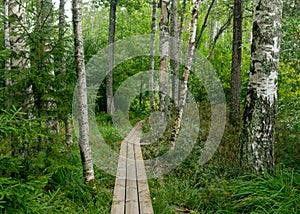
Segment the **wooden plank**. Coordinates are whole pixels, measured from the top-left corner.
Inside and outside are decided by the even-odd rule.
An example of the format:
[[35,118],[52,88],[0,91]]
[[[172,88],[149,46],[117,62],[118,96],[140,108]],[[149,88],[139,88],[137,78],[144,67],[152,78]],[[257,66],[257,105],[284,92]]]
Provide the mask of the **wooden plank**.
[[145,214],[154,214],[152,203],[150,196],[150,194],[145,167],[141,149],[140,145],[139,144],[135,146],[136,162],[137,169],[137,173],[138,181],[137,179],[138,185],[138,189],[139,201],[140,213]]
[[127,165],[126,161],[127,151],[127,143],[123,143],[121,144],[120,155],[118,164],[118,168],[117,172],[115,185],[114,190],[114,195],[112,207],[111,212],[113,214],[119,214],[124,213],[125,209],[125,205],[126,195],[125,196],[126,190],[126,179],[127,169],[126,171]]
[[111,213],[114,214],[154,214],[153,209],[151,201],[145,168],[140,145],[141,133],[141,128],[144,121],[141,121],[131,130],[121,144],[120,155],[119,159],[114,192],[114,196],[112,208]]
[[138,194],[137,190],[136,173],[136,167],[134,151],[134,144],[131,142],[128,143],[127,163],[127,170],[126,189],[126,214],[137,214],[139,213]]

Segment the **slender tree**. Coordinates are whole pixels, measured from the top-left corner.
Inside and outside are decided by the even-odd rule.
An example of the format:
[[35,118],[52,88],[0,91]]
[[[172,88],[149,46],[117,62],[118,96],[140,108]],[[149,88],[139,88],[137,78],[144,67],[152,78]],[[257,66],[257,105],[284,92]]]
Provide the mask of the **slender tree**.
[[169,11],[168,7],[169,3],[169,0],[160,0],[160,7],[161,11],[160,20],[160,47],[159,68],[159,107],[160,111],[164,112],[168,115],[169,85],[168,65],[169,47]]
[[172,38],[170,44],[170,54],[171,58],[170,61],[170,65],[171,71],[173,75],[172,82],[172,97],[174,101],[178,101],[179,79],[178,81],[179,75],[179,64],[178,60],[179,56],[179,39],[178,18],[178,0],[172,0],[171,14],[170,35]]
[[106,78],[106,86],[107,106],[107,113],[109,114],[113,114],[115,109],[114,105],[113,90],[113,81],[114,53],[115,30],[116,22],[116,9],[118,2],[118,0],[111,0],[110,3],[110,10],[109,29],[108,44],[110,45],[108,56],[108,70],[109,68]]
[[[178,48],[180,49],[182,35],[183,29],[183,25],[186,11],[187,1],[188,0],[183,0],[181,12],[180,19],[178,40],[179,40],[178,43],[179,41]],[[179,70],[178,72],[178,80],[175,79],[175,81],[178,81],[178,83],[175,82],[175,92],[176,90],[176,86],[177,88],[178,86],[178,91],[177,100],[179,105],[180,95],[181,80],[180,82],[179,80]],[[175,76],[177,71],[175,69]],[[177,83],[177,86],[176,85]]]
[[77,87],[78,95],[77,99],[78,105],[78,112],[79,134],[79,138],[80,150],[83,168],[83,172],[85,183],[93,182],[95,180],[91,150],[89,143],[89,133],[88,114],[87,95],[86,78],[84,58],[83,33],[82,35],[82,0],[72,0],[73,20],[74,38],[75,58],[76,62],[77,82]]
[[[210,14],[212,8],[215,2],[215,0],[212,0],[207,11],[202,25],[200,31],[199,35],[197,36],[196,43],[196,48],[198,47],[200,40],[202,37],[204,31],[207,25],[208,18]],[[215,19],[214,23],[212,23],[212,26],[215,26],[211,28],[213,28],[217,27],[214,25],[218,25],[217,24]],[[214,31],[216,30],[211,30]]]
[[156,0],[153,0],[152,3],[152,23],[151,27],[152,31],[151,37],[151,41],[150,60],[150,68],[149,87],[149,97],[151,110],[154,111],[155,106],[153,89],[154,87],[154,78],[155,60],[155,45],[156,27],[156,15],[157,7]]
[[[11,50],[10,39],[10,32],[9,15],[9,0],[4,0],[4,43],[6,50],[10,51]],[[10,72],[11,68],[11,61],[10,56],[9,58],[5,60],[5,70],[9,72]],[[6,78],[5,81],[5,86],[10,86],[12,85],[11,78]]]
[[[214,40],[217,34],[218,30],[219,21],[214,17],[212,17],[210,21],[211,21],[210,26],[210,40],[209,44],[210,48],[214,43]],[[214,11],[214,15],[215,17],[217,12],[215,11]],[[218,0],[216,0],[216,4],[218,4]]]
[[[66,24],[65,19],[65,4],[66,0],[60,0],[59,9],[59,32],[58,37],[60,44],[60,60],[59,58],[60,64],[60,72],[62,75],[66,75],[66,66],[65,47],[64,49],[65,44],[64,40],[65,32],[65,28]],[[67,113],[64,117],[63,115],[63,119],[65,126],[65,133],[66,145],[69,146],[71,145],[73,141],[72,136],[72,130],[71,117],[70,113]],[[66,88],[66,85],[64,85],[64,88]]]
[[182,35],[183,29],[183,25],[186,9],[186,1],[188,0],[183,0],[181,14],[180,18],[179,31],[179,38],[180,40]]
[[278,67],[280,51],[281,25],[282,4],[280,0],[257,0],[254,5],[253,32],[253,37],[251,51],[251,59],[250,74],[247,93],[245,103],[243,117],[243,123],[240,138],[240,162],[242,166],[248,167],[255,172],[263,172],[267,171],[271,172],[274,165],[274,135],[277,93],[277,89]]
[[186,104],[187,93],[188,89],[188,81],[193,60],[196,42],[196,36],[198,17],[198,11],[200,4],[200,0],[196,0],[192,13],[192,17],[190,30],[189,47],[187,59],[185,66],[185,69],[183,75],[183,84],[181,88],[180,101],[179,106],[175,120],[175,124],[171,135],[170,142],[174,147],[175,143],[177,136],[178,136],[181,124],[182,116],[185,104]]
[[229,120],[232,125],[238,125],[240,122],[240,102],[241,78],[241,74],[242,52],[242,22],[243,18],[242,17],[243,15],[242,0],[234,0],[233,19],[233,34],[232,57],[231,79],[230,108],[230,116]]

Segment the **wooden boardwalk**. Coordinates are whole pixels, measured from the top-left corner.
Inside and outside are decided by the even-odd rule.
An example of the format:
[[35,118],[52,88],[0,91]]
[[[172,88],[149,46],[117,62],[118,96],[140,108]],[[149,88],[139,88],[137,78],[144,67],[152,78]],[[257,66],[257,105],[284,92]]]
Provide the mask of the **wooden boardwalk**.
[[142,122],[139,122],[130,132],[121,144],[120,154],[116,179],[115,183],[114,194],[113,202],[111,212],[113,214],[154,214],[153,210],[148,184],[140,143],[141,137],[141,132]]

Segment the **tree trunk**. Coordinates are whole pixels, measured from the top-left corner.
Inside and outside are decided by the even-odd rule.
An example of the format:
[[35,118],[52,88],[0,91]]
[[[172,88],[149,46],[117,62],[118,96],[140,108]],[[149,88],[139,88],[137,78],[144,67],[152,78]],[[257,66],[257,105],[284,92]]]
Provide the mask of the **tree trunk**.
[[178,60],[179,56],[179,43],[178,14],[178,0],[172,0],[171,16],[170,35],[172,37],[170,45],[170,55],[171,57],[170,62],[170,66],[172,74],[172,97],[176,104],[177,102],[178,104],[178,98],[179,82],[178,77],[179,79],[179,64]]
[[13,69],[17,69],[29,67],[30,66],[26,65],[27,60],[25,56],[28,48],[26,46],[25,41],[21,32],[25,32],[24,31],[23,27],[26,26],[26,22],[24,5],[24,1],[16,2],[18,1],[13,0],[9,0],[9,17],[11,18],[10,31],[10,41],[11,49],[15,54],[18,57],[13,57],[11,60],[11,68]]
[[274,165],[274,133],[277,93],[278,66],[280,51],[281,25],[281,20],[282,6],[280,0],[256,0],[254,6],[253,33],[253,38],[251,50],[251,59],[250,74],[243,116],[243,124],[240,137],[240,162],[242,166],[248,167],[255,172],[263,172],[267,171],[271,172]]
[[[9,0],[4,0],[4,41],[5,49],[9,51],[11,50],[10,37],[10,33],[9,16]],[[11,61],[10,57],[6,60],[5,61],[5,70],[9,72],[10,72],[11,68]],[[6,78],[5,81],[5,86],[11,86],[12,84],[11,78]]]
[[181,14],[179,28],[179,34],[178,38],[181,39],[181,37],[183,30],[183,25],[186,9],[186,0],[183,0],[183,2]]
[[[65,50],[64,46],[65,44],[64,40],[65,32],[65,27],[66,23],[65,20],[65,1],[67,0],[60,0],[59,9],[59,38],[61,54],[60,65],[61,63],[60,72],[62,75],[66,75],[66,63]],[[65,127],[65,141],[67,146],[71,146],[73,142],[72,133],[72,128],[71,117],[70,113],[67,113],[66,116],[63,116],[63,119]],[[64,87],[66,90],[66,85],[64,82]]]
[[166,113],[166,115],[168,115],[169,95],[169,82],[168,67],[169,45],[169,12],[168,8],[169,0],[160,0],[161,15],[160,20],[160,48],[159,69],[159,110],[162,112]]
[[240,124],[240,106],[241,74],[242,52],[242,14],[243,16],[242,0],[234,0],[233,19],[233,35],[232,58],[231,81],[231,93],[230,100],[231,98],[230,107],[230,114],[229,119],[231,124],[235,126]]
[[[179,42],[178,46],[180,50],[180,48],[182,35],[183,29],[183,24],[185,16],[186,8],[186,1],[188,0],[183,0],[183,3],[181,13],[179,28],[179,34],[178,36]],[[179,81],[179,70],[178,73],[178,93],[177,97],[178,103],[179,106],[180,96],[180,91],[181,85],[181,81]]]
[[[214,43],[214,40],[218,32],[218,28],[219,24],[218,20],[214,17],[211,18],[210,31],[210,35],[209,46],[211,49]],[[218,5],[218,0],[214,0],[216,1],[215,3],[217,7]],[[213,14],[214,14],[215,17],[217,14],[215,10]]]
[[86,78],[84,58],[83,36],[82,31],[82,0],[72,0],[73,19],[74,37],[75,58],[76,62],[77,84],[78,96],[77,100],[78,104],[78,112],[79,132],[79,136],[80,150],[83,168],[84,181],[87,183],[95,181],[91,149],[89,143],[89,135],[88,112],[87,97]]
[[154,111],[155,107],[154,96],[153,88],[154,90],[154,78],[155,60],[155,45],[156,27],[156,0],[153,0],[152,5],[153,9],[152,10],[152,23],[151,27],[152,31],[151,37],[151,41],[150,60],[150,68],[149,87],[149,97],[151,110]]
[[174,147],[175,143],[177,136],[178,136],[181,124],[182,116],[184,108],[186,102],[188,87],[188,80],[192,64],[195,48],[196,40],[196,36],[198,17],[198,11],[200,4],[200,0],[196,0],[193,10],[192,15],[191,27],[190,31],[189,46],[188,55],[183,76],[183,84],[181,88],[181,91],[179,107],[175,120],[175,124],[171,135],[170,142]]
[[107,106],[107,113],[109,114],[113,114],[115,110],[114,104],[113,91],[113,80],[114,60],[114,49],[115,35],[116,15],[116,9],[118,1],[119,0],[111,0],[110,5],[110,12],[109,29],[108,44],[110,45],[108,56],[108,70],[109,68],[106,78],[106,86]]

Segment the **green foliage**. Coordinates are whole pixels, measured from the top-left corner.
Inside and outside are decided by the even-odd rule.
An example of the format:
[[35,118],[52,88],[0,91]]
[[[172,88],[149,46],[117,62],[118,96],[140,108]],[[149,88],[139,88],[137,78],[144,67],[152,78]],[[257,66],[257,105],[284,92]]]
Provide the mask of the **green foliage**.
[[[58,18],[58,10],[49,11],[50,7],[45,6],[37,7],[37,1],[27,1],[26,11],[27,21],[26,25],[30,31],[16,33],[24,39],[30,51],[17,53],[4,50],[2,38],[0,42],[0,85],[3,86],[5,78],[12,77],[14,84],[10,87],[1,87],[1,97],[0,128],[0,207],[2,213],[110,213],[115,178],[95,168],[97,190],[83,183],[82,168],[79,149],[76,143],[70,148],[66,147],[62,133],[51,134],[47,128],[48,118],[55,117],[62,119],[70,111],[72,96],[76,78],[72,35],[66,25],[66,36],[63,41],[58,41],[58,26],[54,25]],[[200,82],[193,74],[190,76],[189,89],[199,103],[200,115],[200,134],[195,146],[186,160],[172,172],[160,179],[151,179],[149,183],[155,213],[176,213],[180,212],[199,213],[297,213],[300,209],[300,151],[299,80],[299,19],[294,18],[299,9],[297,5],[290,5],[288,0],[285,4],[283,26],[282,52],[279,73],[279,97],[277,118],[275,152],[277,168],[273,175],[243,175],[238,165],[238,151],[236,129],[227,125],[223,139],[216,153],[208,163],[200,167],[197,161],[207,138],[210,125],[211,115],[207,101],[207,95]],[[109,10],[109,0],[95,0],[85,4],[83,20],[85,55],[86,62],[102,48],[107,47]],[[151,2],[142,0],[136,1],[120,1],[117,10],[116,40],[140,34],[149,34],[151,30]],[[227,100],[229,100],[231,66],[232,30],[228,27],[217,43],[213,55],[210,60],[222,81]],[[100,132],[107,144],[118,152],[122,138],[118,133],[110,116],[102,112],[105,108],[105,82],[100,86],[96,108],[97,120]],[[252,1],[246,1],[243,34],[242,98],[245,96],[250,64],[250,36],[252,21]],[[116,66],[114,73],[114,92],[128,78],[141,71],[149,70],[149,57],[136,57]],[[233,1],[219,1],[213,10],[199,45],[199,49],[204,56],[208,55],[211,49],[209,22],[216,20],[222,25],[231,11]],[[168,141],[174,120],[167,123],[167,130],[156,143],[143,147],[144,158],[153,158],[165,153],[171,148]],[[132,125],[150,115],[148,93],[143,93],[140,100],[138,96],[131,104],[129,114]],[[30,66],[23,68],[14,68],[10,71],[4,70],[4,62],[9,56],[24,57],[30,60]],[[187,1],[187,12],[184,23],[183,40],[187,42],[189,35],[190,14],[193,1]],[[200,11],[199,25],[202,24],[209,2],[204,2]],[[50,15],[42,26],[38,24],[37,14]],[[57,109],[48,109],[47,104],[51,100],[57,105]],[[66,71],[62,72],[61,59],[66,56]],[[143,132],[148,133],[151,127],[146,123]],[[6,102],[17,107],[8,108]],[[31,86],[34,91],[31,95],[28,90]],[[27,105],[29,101],[33,101],[35,105]],[[156,57],[156,68],[159,59]],[[0,35],[3,38],[3,28]]]
[[[164,213],[177,213],[180,209],[190,213],[279,213],[297,213],[299,209],[299,204],[300,198],[299,194],[300,190],[300,173],[292,170],[286,169],[277,172],[273,175],[255,175],[239,176],[234,179],[229,179],[222,176],[209,181],[202,178],[199,181],[191,179],[189,174],[182,175],[181,177],[175,176],[171,174],[165,177],[162,181],[154,180],[150,180],[151,195],[155,212]],[[201,177],[205,176],[204,170],[197,175]],[[209,177],[215,177],[208,171]]]
[[88,185],[83,184],[83,179],[79,148],[77,144],[68,149],[63,141],[62,136],[50,135],[44,127],[45,122],[40,119],[28,119],[26,114],[19,109],[14,108],[0,112],[0,118],[0,207],[3,213],[90,213],[94,211],[101,213],[109,213],[112,196],[110,189],[112,189],[114,178],[96,169],[97,189],[95,190]]
[[113,148],[118,152],[120,148],[120,142],[122,141],[122,137],[120,135],[117,131],[112,121],[112,119],[111,115],[106,114],[102,112],[97,117],[97,121],[99,125],[99,131],[105,142]]

